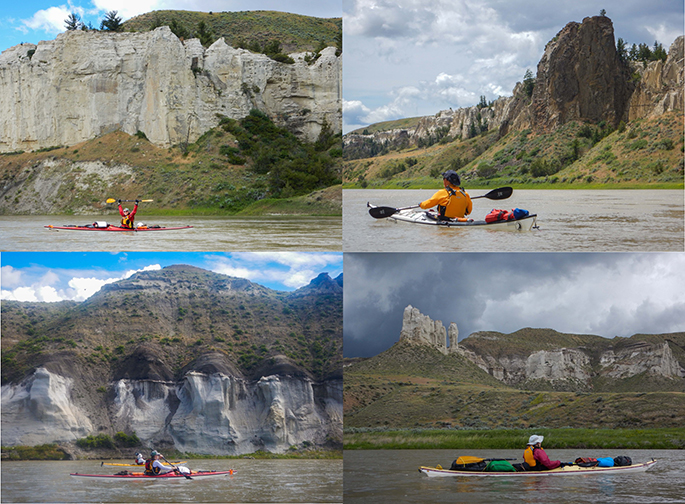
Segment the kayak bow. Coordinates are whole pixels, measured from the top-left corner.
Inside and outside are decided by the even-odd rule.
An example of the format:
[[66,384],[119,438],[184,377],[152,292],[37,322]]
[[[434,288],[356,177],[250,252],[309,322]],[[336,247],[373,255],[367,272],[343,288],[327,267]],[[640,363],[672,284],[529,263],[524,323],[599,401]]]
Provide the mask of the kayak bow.
[[[127,463],[109,463],[103,462],[102,461],[101,466],[105,466],[126,467],[141,467],[145,465],[143,464]],[[187,461],[175,461],[171,463],[178,465],[187,463]]]

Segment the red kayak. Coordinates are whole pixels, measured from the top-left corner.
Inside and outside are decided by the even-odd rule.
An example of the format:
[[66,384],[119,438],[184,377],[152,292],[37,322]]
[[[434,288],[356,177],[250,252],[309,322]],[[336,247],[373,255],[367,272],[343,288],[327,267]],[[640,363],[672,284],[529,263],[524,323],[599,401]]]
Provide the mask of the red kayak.
[[188,473],[180,473],[170,472],[159,475],[147,475],[141,472],[132,472],[124,471],[125,474],[114,474],[110,475],[100,474],[92,474],[70,473],[70,476],[79,477],[113,479],[170,479],[187,478],[187,476],[193,479],[197,477],[219,476],[232,475],[236,472],[232,469],[227,471],[191,471]]
[[157,225],[153,226],[142,226],[135,228],[126,228],[108,224],[103,226],[92,224],[82,226],[76,225],[66,225],[62,226],[46,225],[45,228],[56,230],[66,230],[89,231],[100,231],[123,232],[161,231],[188,229],[194,226],[166,227]]

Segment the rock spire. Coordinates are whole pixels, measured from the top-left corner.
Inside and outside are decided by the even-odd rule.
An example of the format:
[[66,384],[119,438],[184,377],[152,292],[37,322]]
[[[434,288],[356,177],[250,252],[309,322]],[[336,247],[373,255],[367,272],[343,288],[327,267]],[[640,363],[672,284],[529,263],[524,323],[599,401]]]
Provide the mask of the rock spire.
[[[404,309],[403,320],[403,324],[400,336],[400,342],[404,341],[414,344],[431,346],[446,355],[457,351],[458,331],[456,323],[450,323],[448,333],[440,320],[434,321],[428,316],[421,313],[418,309],[409,305]],[[447,343],[447,336],[449,336],[449,347]]]

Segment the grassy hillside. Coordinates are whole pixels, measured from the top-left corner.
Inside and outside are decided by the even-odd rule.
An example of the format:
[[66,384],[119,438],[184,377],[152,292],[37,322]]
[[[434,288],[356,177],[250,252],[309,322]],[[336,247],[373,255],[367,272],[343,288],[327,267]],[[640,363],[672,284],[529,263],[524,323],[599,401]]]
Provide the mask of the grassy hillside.
[[[0,155],[0,214],[29,213],[44,213],[46,195],[41,192],[59,186],[59,191],[50,205],[49,213],[96,213],[106,209],[103,202],[110,197],[125,199],[155,199],[145,208],[159,215],[166,213],[204,214],[268,213],[273,206],[281,213],[317,215],[341,215],[340,179],[341,165],[339,135],[325,134],[315,143],[303,142],[284,129],[276,127],[265,115],[255,111],[240,121],[225,118],[219,126],[207,132],[194,143],[162,149],[150,143],[143,134],[131,136],[122,132],[114,132],[68,148],[57,147],[30,153],[15,153]],[[99,162],[97,171],[76,181],[74,177],[84,170],[78,163]],[[50,178],[49,187],[35,182],[43,178]],[[107,172],[122,172],[113,178]]]
[[204,23],[210,35],[205,45],[209,45],[222,36],[228,45],[235,47],[243,46],[249,48],[256,44],[262,48],[274,40],[279,41],[283,52],[288,53],[310,51],[316,51],[322,47],[335,46],[342,50],[342,18],[326,19],[274,11],[214,12],[202,12],[171,10],[159,10],[137,16],[125,22],[123,26],[125,31],[147,31],[163,25],[171,26],[175,21],[176,25],[187,32],[186,38],[198,36],[199,24]]
[[464,187],[481,188],[511,185],[517,188],[585,188],[603,187],[634,188],[646,187],[683,188],[683,115],[678,112],[670,112],[659,117],[634,121],[615,130],[604,124],[587,124],[572,122],[549,134],[534,134],[529,130],[511,132],[499,139],[497,131],[488,131],[466,140],[455,139],[441,142],[426,148],[413,148],[387,152],[373,158],[345,160],[343,170],[344,187],[395,188],[437,188],[441,172],[447,169],[455,169],[460,173]]

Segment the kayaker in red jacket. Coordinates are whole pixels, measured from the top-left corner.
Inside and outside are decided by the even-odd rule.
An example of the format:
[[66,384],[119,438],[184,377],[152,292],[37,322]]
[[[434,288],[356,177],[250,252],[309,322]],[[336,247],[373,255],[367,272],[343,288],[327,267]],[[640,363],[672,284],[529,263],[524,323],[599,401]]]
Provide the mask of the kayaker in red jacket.
[[121,226],[125,228],[134,229],[134,220],[138,207],[139,200],[135,200],[135,205],[133,211],[131,211],[127,208],[122,209],[121,200],[118,200],[119,210],[120,214],[122,217],[121,222]]
[[472,202],[470,197],[460,185],[460,176],[453,170],[448,170],[442,174],[443,178],[444,189],[439,190],[429,199],[420,203],[420,208],[427,209],[437,206],[438,211],[440,218],[456,219],[454,218],[462,219],[471,213],[472,209]]
[[547,470],[554,469],[561,466],[562,464],[559,460],[551,461],[544,450],[541,446],[544,436],[536,435],[532,435],[529,439],[526,450],[524,452],[524,462],[522,465],[525,470]]

